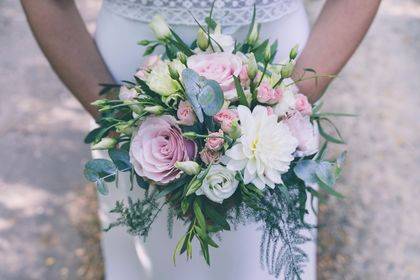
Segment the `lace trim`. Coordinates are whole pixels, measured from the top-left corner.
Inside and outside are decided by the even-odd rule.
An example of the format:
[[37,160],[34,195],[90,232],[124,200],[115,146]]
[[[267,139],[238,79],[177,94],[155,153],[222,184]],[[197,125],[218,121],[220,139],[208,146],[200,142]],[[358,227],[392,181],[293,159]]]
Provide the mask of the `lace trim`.
[[[202,24],[209,13],[212,1],[207,0],[203,1],[197,0],[104,0],[104,7],[124,17],[143,22],[150,22],[154,15],[159,14],[163,16],[169,24],[186,25],[196,25],[191,15],[188,11],[191,11],[195,18]],[[270,22],[276,20],[297,9],[299,0],[217,0],[215,3],[214,14],[214,18],[224,26],[237,26],[246,25],[250,23],[252,16],[253,5],[256,4],[257,10],[256,18],[259,23]]]

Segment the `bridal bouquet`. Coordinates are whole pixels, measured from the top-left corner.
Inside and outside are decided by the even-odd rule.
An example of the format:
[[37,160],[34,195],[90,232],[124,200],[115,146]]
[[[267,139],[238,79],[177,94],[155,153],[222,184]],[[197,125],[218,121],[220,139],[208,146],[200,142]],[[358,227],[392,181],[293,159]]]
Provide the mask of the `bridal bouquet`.
[[[131,180],[131,188],[144,188],[145,197],[117,202],[112,212],[118,214],[118,219],[108,227],[126,226],[129,233],[146,238],[155,219],[165,205],[169,209],[168,226],[169,233],[174,219],[181,220],[185,225],[185,232],[174,249],[173,259],[180,253],[192,258],[192,242],[199,242],[204,260],[210,265],[209,246],[216,248],[215,234],[230,230],[239,224],[256,223],[261,224],[261,262],[270,273],[278,277],[281,273],[292,279],[301,275],[307,256],[299,247],[309,239],[303,232],[312,226],[305,222],[308,196],[319,197],[318,188],[336,196],[341,196],[332,187],[340,174],[345,154],[332,161],[324,159],[328,142],[343,143],[341,137],[328,117],[338,114],[320,112],[320,104],[312,106],[305,95],[300,94],[296,84],[305,79],[315,79],[319,77],[313,69],[306,69],[301,77],[291,80],[298,48],[294,47],[290,52],[288,60],[278,64],[274,62],[277,42],[271,44],[268,40],[260,42],[255,14],[245,42],[236,42],[232,37],[222,33],[221,28],[212,18],[212,12],[202,26],[197,20],[198,30],[197,39],[189,46],[158,16],[149,24],[156,36],[156,41],[143,40],[138,43],[147,47],[145,55],[151,56],[134,76],[134,80],[118,85],[119,99],[100,99],[94,103],[102,114],[99,124],[86,138],[86,143],[93,143],[93,149],[108,150],[109,159],[93,159],[86,164],[84,174],[89,181],[95,182],[99,192],[106,195],[108,191],[106,182],[118,180],[118,172],[129,172]],[[152,55],[156,48],[163,48],[163,55]],[[105,85],[104,91],[115,90],[116,85]],[[321,137],[326,141],[319,147]]]

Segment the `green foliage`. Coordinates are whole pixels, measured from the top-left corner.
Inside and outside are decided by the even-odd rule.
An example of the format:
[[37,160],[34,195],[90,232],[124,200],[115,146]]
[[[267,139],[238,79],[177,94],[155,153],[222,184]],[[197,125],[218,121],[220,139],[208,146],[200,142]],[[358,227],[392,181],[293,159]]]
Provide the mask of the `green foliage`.
[[86,179],[91,182],[94,182],[99,192],[104,195],[108,194],[108,190],[104,182],[111,182],[115,180],[117,173],[117,169],[115,165],[111,161],[104,159],[93,159],[85,164],[84,173]]
[[152,192],[150,195],[147,191],[145,194],[145,198],[140,200],[140,199],[135,202],[129,197],[127,205],[122,201],[117,201],[115,207],[109,212],[113,213],[118,214],[119,217],[106,228],[103,230],[108,231],[117,226],[125,226],[130,234],[147,238],[148,234],[153,223],[157,216],[160,212],[166,203],[160,205],[157,200],[155,196],[157,192]]

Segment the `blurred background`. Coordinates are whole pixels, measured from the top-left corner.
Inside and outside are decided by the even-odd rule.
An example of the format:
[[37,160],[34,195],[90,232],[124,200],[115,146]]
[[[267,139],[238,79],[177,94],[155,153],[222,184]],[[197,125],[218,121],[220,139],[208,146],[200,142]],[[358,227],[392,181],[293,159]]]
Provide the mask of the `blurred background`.
[[[420,160],[420,0],[383,0],[379,13],[362,45],[329,90],[325,102],[326,110],[359,113],[359,118],[337,120],[348,143],[349,157],[343,177],[337,187],[346,197],[343,201],[332,198],[320,206],[318,252],[318,279],[420,279]],[[89,118],[57,78],[39,49],[30,31],[19,3],[15,0],[0,0],[0,279],[102,279],[103,271],[99,242],[100,229],[96,214],[96,193],[94,187],[85,182],[81,173],[83,164],[89,157],[89,148],[81,141],[88,130]],[[79,1],[78,2],[90,31],[94,32],[96,15],[100,7],[100,0]],[[313,21],[323,4],[321,0],[306,1],[310,16]]]

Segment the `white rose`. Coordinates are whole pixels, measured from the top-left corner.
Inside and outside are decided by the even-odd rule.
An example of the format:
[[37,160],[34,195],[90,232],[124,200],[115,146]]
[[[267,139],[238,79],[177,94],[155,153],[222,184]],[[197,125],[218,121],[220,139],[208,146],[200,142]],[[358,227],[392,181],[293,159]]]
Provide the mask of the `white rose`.
[[196,192],[197,195],[205,195],[209,199],[214,202],[218,203],[222,203],[224,199],[226,199],[233,195],[237,188],[239,183],[235,178],[235,172],[232,171],[221,165],[212,165],[207,175],[204,179],[201,187]]
[[168,96],[180,90],[180,86],[178,82],[174,80],[170,77],[168,67],[168,63],[160,62],[152,68],[150,73],[147,78],[147,83],[150,89],[163,96]]

